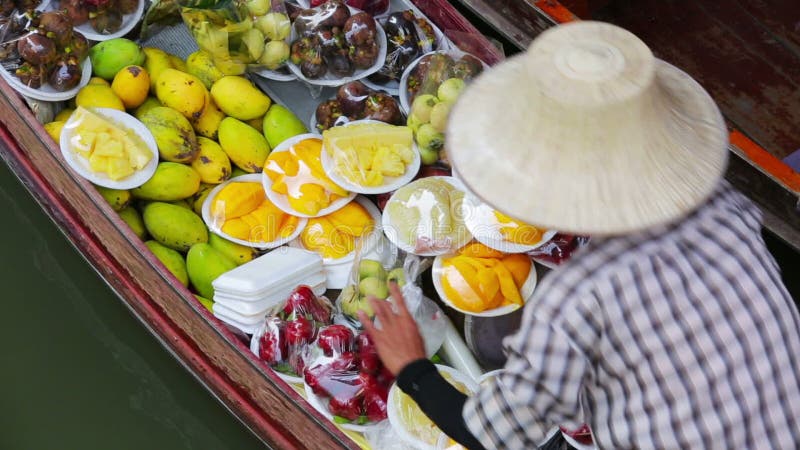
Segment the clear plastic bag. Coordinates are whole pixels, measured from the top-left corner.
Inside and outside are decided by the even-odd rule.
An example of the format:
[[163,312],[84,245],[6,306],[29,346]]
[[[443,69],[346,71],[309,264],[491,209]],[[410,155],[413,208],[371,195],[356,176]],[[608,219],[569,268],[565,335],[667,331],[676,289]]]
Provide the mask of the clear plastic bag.
[[288,297],[284,306],[276,316],[268,317],[253,335],[251,341],[251,351],[263,361],[269,365],[285,379],[291,382],[300,382],[306,359],[307,348],[316,338],[321,328],[331,324],[333,320],[333,308],[328,299],[314,294],[310,287],[301,284]]
[[544,244],[528,253],[536,262],[550,268],[554,268],[562,264],[568,260],[574,252],[589,243],[589,237],[557,233],[553,238]]
[[309,400],[314,407],[337,423],[357,431],[361,431],[386,419],[388,390],[394,380],[393,376],[381,363],[373,343],[366,333],[359,333],[347,325],[335,324],[320,329],[317,339],[307,353],[303,378]]
[[291,24],[284,2],[280,0],[231,0],[213,1],[179,0],[183,20],[200,48],[211,55],[215,65],[226,75],[239,75],[248,70],[275,70],[284,66],[290,55],[289,39],[291,31]]
[[324,131],[335,126],[343,125],[351,121],[366,119],[375,120],[394,125],[405,125],[406,119],[397,100],[387,93],[377,91],[370,88],[360,81],[351,81],[338,88],[336,97],[322,102],[317,106],[313,120],[317,132]]
[[[390,5],[389,0],[345,0],[345,3],[349,6],[363,11],[373,16],[379,16],[388,12]],[[316,7],[325,3],[325,0],[310,0],[310,7]]]

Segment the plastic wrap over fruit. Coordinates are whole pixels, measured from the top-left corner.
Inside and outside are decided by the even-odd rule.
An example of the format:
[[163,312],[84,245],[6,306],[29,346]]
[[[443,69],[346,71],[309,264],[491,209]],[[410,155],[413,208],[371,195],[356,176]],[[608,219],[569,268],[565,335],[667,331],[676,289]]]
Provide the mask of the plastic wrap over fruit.
[[321,102],[317,107],[314,118],[316,131],[323,131],[335,126],[343,125],[351,121],[366,119],[375,120],[394,125],[405,125],[406,119],[397,100],[388,94],[370,89],[360,81],[352,81],[339,87],[334,98]]
[[330,325],[333,321],[332,314],[334,309],[327,298],[316,296],[310,287],[301,284],[288,297],[283,308],[276,316],[268,317],[262,325],[253,335],[251,348],[257,357],[272,367],[275,371],[290,377],[301,377],[304,369],[309,345],[316,339],[321,328]]
[[588,244],[590,238],[586,236],[578,236],[560,233],[557,233],[551,240],[539,247],[529,252],[528,253],[535,261],[548,267],[553,268],[567,261],[575,251]]
[[377,83],[386,83],[392,81],[399,82],[403,72],[410,63],[425,53],[444,48],[446,41],[443,37],[424,16],[415,14],[414,10],[394,11],[381,23],[387,35],[388,46],[386,59],[384,64],[379,71],[369,77],[370,81]]
[[[384,14],[389,11],[390,5],[389,0],[345,0],[345,3],[349,6],[364,11],[371,15],[376,16]],[[322,5],[326,0],[310,0],[310,7],[316,7]]]
[[289,37],[291,32],[291,24],[284,2],[280,0],[227,0],[215,2],[200,2],[193,0],[179,0],[183,20],[200,48],[211,55],[215,65],[226,75],[240,75],[249,69],[256,70],[266,69],[275,70],[284,66],[290,55]]
[[387,418],[387,400],[389,388],[394,380],[393,375],[382,365],[373,342],[366,333],[359,333],[349,326],[342,324],[335,324],[321,328],[314,344],[306,355],[305,368],[303,372],[303,380],[313,406],[340,424],[366,425],[381,422]]

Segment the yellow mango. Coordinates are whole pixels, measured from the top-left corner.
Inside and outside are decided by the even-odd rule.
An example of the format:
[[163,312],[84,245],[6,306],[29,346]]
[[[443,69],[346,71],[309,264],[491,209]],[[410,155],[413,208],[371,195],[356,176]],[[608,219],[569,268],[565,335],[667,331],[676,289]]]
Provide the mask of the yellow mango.
[[296,231],[299,224],[300,217],[284,214],[280,229],[280,237],[285,238],[290,236]]
[[251,228],[242,218],[237,218],[235,219],[230,219],[225,221],[221,228],[222,231],[228,235],[238,239],[249,241],[250,236]]
[[195,213],[202,216],[202,206],[205,200],[210,193],[216,185],[203,183],[201,182],[200,188],[196,194],[192,198],[192,208]]
[[500,291],[499,279],[495,270],[488,268],[484,268],[477,272],[477,281],[481,291],[481,295],[484,301],[486,309],[491,309],[497,307],[504,297],[496,295],[501,292]]
[[144,47],[143,50],[145,57],[144,66],[150,77],[150,89],[155,94],[158,78],[164,70],[172,68],[168,53],[160,49],[152,47]]
[[182,164],[170,162],[159,163],[153,176],[146,182],[142,185],[132,190],[131,193],[134,197],[147,200],[170,201],[181,200],[192,196],[199,190],[200,184],[200,175],[190,167]]
[[150,84],[149,75],[143,67],[136,65],[131,65],[125,67],[116,74],[112,82],[111,87],[115,94],[120,98],[127,109],[137,108],[147,99],[150,88]]
[[163,104],[176,110],[189,119],[198,119],[201,115],[208,102],[209,95],[208,91],[200,80],[196,77],[190,74],[171,68],[167,68],[161,72],[156,83],[156,94],[158,98]]
[[238,244],[227,240],[215,234],[210,234],[208,242],[210,245],[233,261],[238,265],[240,265],[250,261],[257,256],[257,250],[253,248]]
[[260,183],[250,182],[233,182],[224,187],[215,197],[212,205],[211,212],[212,216],[224,221],[244,216],[248,214],[259,206],[263,201],[265,197],[264,191]]
[[372,217],[369,213],[363,206],[356,202],[350,202],[342,208],[326,216],[339,232],[346,233],[356,237],[363,236],[374,228],[374,222]]
[[500,290],[504,298],[509,301],[516,304],[521,305],[523,304],[523,299],[521,298],[519,290],[511,273],[503,264],[496,264],[494,267],[500,286]]
[[464,276],[461,271],[452,265],[446,265],[441,281],[442,286],[445,294],[454,305],[463,310],[473,312],[481,312],[485,310],[484,301],[479,294],[467,280],[467,276]]
[[318,184],[307,183],[300,186],[300,197],[296,198],[289,195],[288,200],[291,207],[301,213],[307,215],[315,215],[321,210],[329,206],[329,197],[327,196],[323,187]]
[[498,211],[493,213],[501,225],[499,231],[507,241],[524,245],[533,245],[541,241],[543,234],[542,230],[530,225],[517,221]]
[[507,268],[512,275],[516,286],[520,288],[527,279],[532,268],[532,264],[530,258],[523,254],[510,254],[505,256],[501,259],[501,263]]
[[163,106],[157,98],[152,96],[148,96],[141,105],[134,110],[133,114],[136,118],[140,120],[143,115],[150,110],[156,107]]
[[64,121],[55,121],[44,124],[44,129],[48,134],[55,142],[57,145],[60,141],[60,135],[63,128],[66,122]]
[[175,69],[183,72],[187,72],[187,66],[185,62],[181,58],[176,55],[170,54],[168,52],[168,56],[170,63],[171,67]]
[[118,110],[125,111],[125,106],[121,99],[116,95],[110,86],[99,84],[88,84],[79,90],[75,98],[76,106],[109,108]]
[[285,175],[279,175],[277,179],[273,182],[272,189],[273,191],[284,195],[288,195],[288,187],[285,180]]
[[197,140],[199,148],[199,152],[197,158],[191,163],[191,167],[199,174],[203,183],[213,184],[217,184],[221,183],[229,178],[231,173],[231,166],[230,161],[227,155],[222,149],[217,142],[201,136]]
[[226,117],[224,113],[218,109],[218,108],[211,98],[209,97],[205,108],[202,113],[197,119],[191,120],[191,123],[196,133],[204,137],[214,140],[218,140],[218,130],[222,120]]
[[483,258],[503,258],[504,253],[494,249],[490,248],[479,242],[472,242],[459,250],[459,254],[472,257]]
[[257,88],[246,78],[239,76],[225,76],[215,82],[210,89],[211,95],[219,108],[229,116],[244,121],[246,121],[264,116],[271,104],[270,98]]
[[221,146],[232,162],[242,169],[251,173],[261,172],[270,151],[270,149],[264,136],[248,125],[233,117],[227,117],[220,122],[218,133],[218,139]]
[[338,259],[352,252],[355,247],[355,241],[352,236],[342,233],[338,233],[330,222],[324,217],[309,219],[308,226],[300,233],[301,241],[306,249],[319,253],[323,258],[332,259]]
[[74,109],[70,108],[64,108],[66,109],[62,109],[54,118],[54,121],[62,121],[66,122],[74,111]]
[[213,83],[225,76],[214,64],[210,54],[209,54],[203,50],[199,50],[187,56],[186,65],[186,71],[201,80],[207,89],[211,89]]
[[189,121],[181,114],[172,108],[161,106],[163,107],[154,107],[141,116],[140,120],[153,135],[156,141],[160,156],[163,160],[180,163],[190,163],[196,158],[199,151],[196,136]]

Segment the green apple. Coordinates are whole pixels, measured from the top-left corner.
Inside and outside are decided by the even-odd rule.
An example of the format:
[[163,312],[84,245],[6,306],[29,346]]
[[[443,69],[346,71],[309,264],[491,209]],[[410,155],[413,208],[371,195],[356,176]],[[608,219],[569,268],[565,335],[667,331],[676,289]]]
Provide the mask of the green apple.
[[365,297],[373,296],[379,299],[386,299],[389,295],[388,288],[385,280],[375,277],[367,277],[360,281],[359,286],[359,293]]
[[398,267],[390,271],[387,276],[387,282],[393,282],[397,283],[400,288],[406,284],[405,275],[403,268]]
[[420,126],[425,123],[420,120],[417,116],[412,113],[408,116],[406,125],[411,129],[414,134],[416,134]]
[[440,133],[444,133],[447,124],[447,120],[451,109],[451,103],[444,102],[440,102],[433,107],[431,111],[430,118],[430,125]]
[[377,278],[381,280],[386,280],[387,275],[385,269],[379,261],[365,259],[360,262],[359,269],[359,280],[371,277]]
[[436,163],[439,159],[439,150],[432,149],[425,147],[419,147],[420,154],[421,158],[421,163],[424,165],[432,165]]
[[416,96],[412,104],[410,113],[418,118],[421,123],[429,123],[431,111],[435,104],[439,103],[439,99],[433,95],[427,94]]
[[454,103],[464,89],[465,85],[464,80],[457,78],[449,78],[440,84],[437,90],[437,96],[440,102],[450,103]]
[[444,146],[444,135],[430,124],[427,123],[420,126],[416,136],[417,142],[420,148],[424,147],[438,151]]

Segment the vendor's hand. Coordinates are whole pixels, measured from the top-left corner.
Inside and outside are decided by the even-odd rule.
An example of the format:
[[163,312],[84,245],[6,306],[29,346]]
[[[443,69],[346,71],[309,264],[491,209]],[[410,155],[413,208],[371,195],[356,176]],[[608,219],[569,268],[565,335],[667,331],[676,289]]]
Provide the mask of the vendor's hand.
[[376,328],[370,318],[362,311],[358,312],[359,319],[374,342],[379,356],[386,368],[396,376],[408,364],[419,359],[426,358],[426,354],[423,340],[416,323],[406,307],[401,291],[396,283],[392,282],[388,285],[398,313],[394,312],[389,302],[370,297],[369,301],[381,325],[380,329]]

